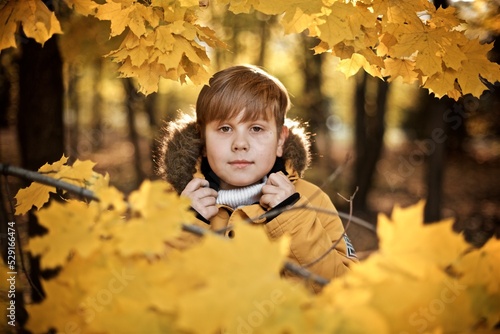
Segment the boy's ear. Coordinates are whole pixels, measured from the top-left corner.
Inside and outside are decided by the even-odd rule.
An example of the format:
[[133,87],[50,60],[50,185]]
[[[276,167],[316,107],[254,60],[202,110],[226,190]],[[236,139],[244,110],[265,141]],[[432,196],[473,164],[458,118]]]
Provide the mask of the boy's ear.
[[278,143],[276,155],[278,157],[282,157],[284,149],[284,144],[289,134],[289,130],[287,126],[283,125],[278,139]]

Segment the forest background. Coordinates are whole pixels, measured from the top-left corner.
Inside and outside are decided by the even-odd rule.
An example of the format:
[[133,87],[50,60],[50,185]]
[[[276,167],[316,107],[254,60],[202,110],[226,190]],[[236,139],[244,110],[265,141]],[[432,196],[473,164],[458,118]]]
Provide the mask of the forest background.
[[[463,232],[467,240],[478,246],[500,232],[499,184],[500,150],[499,134],[500,116],[498,83],[491,82],[468,87],[460,81],[461,88],[472,93],[460,97],[458,89],[433,89],[432,95],[409,76],[384,81],[372,76],[379,74],[370,66],[354,66],[354,57],[349,61],[352,71],[338,58],[332,56],[333,51],[345,54],[347,49],[326,51],[325,46],[304,33],[285,34],[277,16],[250,10],[250,14],[237,14],[207,1],[200,1],[200,19],[217,32],[227,48],[216,42],[208,50],[210,69],[201,66],[190,68],[189,75],[170,76],[176,80],[160,80],[157,87],[144,72],[130,74],[130,68],[112,61],[124,56],[115,51],[128,37],[118,31],[116,17],[102,21],[90,16],[76,15],[66,4],[74,1],[43,1],[52,10],[56,12],[63,32],[41,43],[18,32],[15,48],[2,49],[0,73],[0,163],[36,170],[47,162],[58,161],[63,153],[73,161],[89,159],[97,163],[95,170],[110,175],[111,183],[127,195],[137,188],[143,180],[155,178],[153,161],[157,137],[164,122],[175,119],[179,111],[190,112],[201,87],[189,81],[202,82],[204,75],[234,64],[249,63],[261,66],[282,80],[291,93],[293,106],[290,116],[307,122],[314,139],[312,168],[306,173],[306,178],[323,187],[341,211],[348,212],[351,206],[344,199],[357,190],[352,207],[359,224],[350,225],[349,234],[362,259],[376,250],[379,242],[374,232],[377,213],[390,213],[396,204],[406,206],[426,199],[425,221],[433,222],[449,216],[455,219],[454,230]],[[493,1],[455,2],[483,42],[495,46],[488,56],[493,62],[499,62],[498,39],[498,5]],[[13,195],[29,181],[9,176],[2,179],[2,221],[9,222]],[[44,228],[32,224],[28,227],[21,222],[19,228],[24,237],[45,233]],[[16,1],[0,2],[0,13]],[[328,179],[332,174],[341,171],[334,179]],[[435,2],[436,6],[448,6],[442,2]],[[23,22],[26,35],[28,24]]]

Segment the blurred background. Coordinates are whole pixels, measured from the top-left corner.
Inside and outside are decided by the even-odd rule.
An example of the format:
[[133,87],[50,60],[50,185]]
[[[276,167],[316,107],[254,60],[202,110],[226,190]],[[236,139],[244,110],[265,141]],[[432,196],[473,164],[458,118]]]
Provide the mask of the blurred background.
[[[229,46],[228,50],[211,50],[212,72],[238,63],[249,63],[261,66],[281,80],[289,90],[293,104],[289,117],[304,121],[313,135],[313,163],[305,178],[322,186],[340,211],[349,212],[350,206],[342,197],[349,198],[358,187],[353,203],[354,216],[375,227],[378,213],[389,214],[395,205],[406,206],[426,199],[425,221],[431,222],[450,217],[455,219],[455,230],[464,232],[470,242],[478,246],[494,235],[500,236],[500,85],[491,85],[479,100],[468,95],[458,101],[446,98],[436,99],[423,89],[396,81],[389,84],[361,72],[349,79],[332,69],[337,60],[328,54],[314,55],[311,50],[318,42],[304,35],[284,35],[276,17],[256,13],[237,15],[209,6],[203,13],[203,18]],[[109,24],[88,17],[76,16],[67,8],[56,8],[65,34],[55,36],[42,46],[29,39],[20,40],[19,48],[0,52],[0,159],[2,163],[36,170],[45,163],[59,160],[63,153],[72,159],[91,160],[97,163],[96,171],[110,174],[111,183],[127,194],[144,180],[156,178],[152,158],[160,128],[164,123],[176,118],[179,111],[192,112],[200,86],[161,80],[159,91],[146,97],[138,92],[135,80],[116,77],[118,65],[103,57],[120,43],[120,37],[109,39]],[[486,21],[498,12],[498,1],[465,1],[455,3],[476,26],[482,39],[497,46],[490,55],[491,61],[500,62],[500,47],[497,38],[499,27]],[[376,236],[370,228],[353,223],[349,231],[350,237],[360,254],[377,248]],[[19,188],[29,184],[25,180],[5,175],[2,181],[2,221],[8,221],[9,203]],[[344,169],[333,181],[324,183],[340,166]],[[477,7],[478,2],[491,7]]]

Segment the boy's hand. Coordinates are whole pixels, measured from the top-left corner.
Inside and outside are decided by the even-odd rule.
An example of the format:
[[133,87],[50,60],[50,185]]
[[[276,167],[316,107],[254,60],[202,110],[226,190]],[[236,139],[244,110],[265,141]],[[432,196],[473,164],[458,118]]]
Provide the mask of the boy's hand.
[[217,214],[218,210],[216,204],[216,200],[218,193],[213,189],[209,187],[209,182],[206,180],[198,178],[193,178],[187,185],[180,195],[187,197],[191,200],[191,205],[193,209],[206,219],[209,220]]
[[260,203],[263,207],[268,208],[273,208],[288,198],[296,192],[295,187],[288,178],[288,177],[281,172],[270,174],[266,183],[263,187],[262,190],[263,195],[261,196]]

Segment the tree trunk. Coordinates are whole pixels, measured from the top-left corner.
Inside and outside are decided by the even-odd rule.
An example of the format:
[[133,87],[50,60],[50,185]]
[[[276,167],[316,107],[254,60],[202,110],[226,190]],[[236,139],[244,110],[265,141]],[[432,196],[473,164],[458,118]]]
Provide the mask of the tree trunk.
[[[365,72],[361,72],[358,76],[359,80],[356,87],[355,96],[356,117],[355,126],[356,133],[355,138],[356,159],[355,164],[355,185],[359,188],[354,200],[354,208],[358,211],[368,211],[367,198],[372,184],[374,172],[382,151],[385,131],[385,119],[387,98],[389,89],[389,83],[375,78],[369,77]],[[371,92],[367,89],[369,85],[374,86]],[[368,101],[375,100],[371,105]],[[367,100],[368,95],[373,96]]]
[[[304,80],[304,84],[301,108],[302,107],[308,117],[308,121],[310,129],[315,135],[315,140],[311,147],[311,151],[313,159],[313,163],[318,163],[326,168],[330,167],[332,161],[330,147],[329,143],[330,139],[328,134],[327,121],[330,114],[327,100],[321,89],[323,82],[322,70],[323,60],[323,55],[314,55],[311,48],[318,44],[317,40],[306,36],[302,34],[304,49],[304,62],[302,68]],[[319,154],[323,154],[323,159],[318,159]]]
[[[441,212],[443,192],[443,179],[446,162],[446,150],[449,139],[449,134],[448,127],[445,121],[444,113],[451,109],[453,101],[445,97],[440,100],[430,97],[428,98],[433,100],[428,113],[427,133],[425,142],[422,143],[422,149],[427,157],[425,182],[427,187],[427,192],[426,205],[424,211],[424,222],[436,222],[441,220]],[[438,133],[443,135],[437,136]]]
[[[22,46],[22,53],[20,58],[19,75],[19,108],[17,120],[18,134],[23,168],[31,170],[36,170],[47,162],[59,161],[64,152],[63,96],[62,63],[55,35],[46,42],[43,47],[32,39],[26,39]],[[40,278],[41,272],[37,258],[30,258],[30,276],[35,286],[41,291]],[[30,237],[45,233],[46,229],[39,225],[34,215],[30,215],[28,226],[28,233]],[[34,301],[39,301],[44,297],[33,291],[32,297]]]
[[142,167],[141,154],[139,142],[139,135],[137,131],[136,123],[135,118],[135,113],[137,108],[139,104],[141,97],[137,92],[131,78],[125,78],[124,81],[124,85],[127,97],[126,103],[126,107],[127,117],[129,129],[129,136],[130,140],[133,145],[134,149],[134,165],[136,176],[136,183],[134,187],[135,189],[145,178],[145,176]]
[[55,36],[47,41],[43,47],[29,38],[22,46],[22,54],[20,60],[20,82],[18,124],[18,133],[23,167],[30,170],[36,170],[47,162],[59,161],[64,152],[63,96],[62,63]]
[[1,61],[2,59],[0,54],[0,128],[7,128],[9,124],[8,119],[9,119],[8,115],[8,111],[10,106],[10,92],[11,84],[8,76],[7,69],[2,65]]

